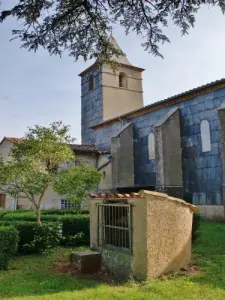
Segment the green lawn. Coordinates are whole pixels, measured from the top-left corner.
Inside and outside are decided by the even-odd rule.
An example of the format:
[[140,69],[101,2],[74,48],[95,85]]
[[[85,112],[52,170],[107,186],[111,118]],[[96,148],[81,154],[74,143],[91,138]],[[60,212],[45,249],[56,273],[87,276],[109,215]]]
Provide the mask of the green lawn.
[[0,299],[9,299],[22,300],[29,299],[38,300],[93,299],[150,299],[154,300],[162,299],[164,300],[169,299],[173,300],[180,299],[211,299],[216,300],[225,299],[225,224],[219,224],[211,222],[202,222],[200,236],[197,243],[194,247],[194,254],[196,263],[203,269],[201,275],[185,277],[172,277],[161,280],[155,280],[150,282],[140,283],[131,282],[124,284],[113,286],[92,281],[84,280],[77,280],[67,275],[62,275],[54,273],[52,269],[53,262],[63,260],[68,255],[69,249],[61,249],[50,255],[19,257],[13,260],[9,271],[0,271]]

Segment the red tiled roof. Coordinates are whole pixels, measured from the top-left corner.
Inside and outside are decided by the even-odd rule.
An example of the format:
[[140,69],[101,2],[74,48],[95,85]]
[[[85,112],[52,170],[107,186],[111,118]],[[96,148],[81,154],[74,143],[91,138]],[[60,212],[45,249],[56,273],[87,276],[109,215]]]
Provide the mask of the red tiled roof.
[[110,152],[110,150],[108,149],[102,149],[97,147],[93,145],[86,145],[72,144],[71,146],[74,151],[77,152],[95,153],[98,154],[109,154]]
[[8,141],[14,143],[15,142],[19,142],[24,140],[24,138],[9,137],[4,137],[2,141],[1,140],[1,144],[3,141]]
[[90,199],[91,198],[95,198],[114,199],[112,198],[116,199],[121,198],[119,199],[134,198],[138,198],[140,197],[138,193],[121,194],[117,193],[113,194],[97,193],[98,194],[89,194]]
[[[70,145],[75,152],[95,153],[98,154],[109,154],[110,152],[110,150],[108,149],[102,149],[95,146],[94,145],[70,144]],[[8,141],[13,143],[16,142],[24,141],[24,138],[8,137],[4,137],[1,143],[5,141]]]

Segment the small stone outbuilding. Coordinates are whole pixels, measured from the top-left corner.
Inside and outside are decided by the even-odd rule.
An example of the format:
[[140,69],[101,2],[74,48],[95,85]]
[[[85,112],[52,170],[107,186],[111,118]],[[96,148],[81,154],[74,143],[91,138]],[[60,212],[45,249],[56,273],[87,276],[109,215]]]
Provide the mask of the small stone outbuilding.
[[147,191],[142,191],[138,194],[90,195],[90,241],[91,249],[102,253],[102,260],[107,267],[119,277],[126,279],[133,278],[139,280],[146,280],[156,278],[169,273],[177,271],[191,262],[191,248],[192,224],[193,212],[198,210],[196,207],[180,199],[170,197],[165,194]]

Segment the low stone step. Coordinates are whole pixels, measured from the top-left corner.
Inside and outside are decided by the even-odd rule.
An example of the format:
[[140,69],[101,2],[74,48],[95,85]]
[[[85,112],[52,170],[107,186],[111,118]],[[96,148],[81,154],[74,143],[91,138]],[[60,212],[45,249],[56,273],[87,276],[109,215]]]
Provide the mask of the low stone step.
[[88,250],[89,251],[77,252],[72,252],[69,257],[69,259],[72,264],[76,264],[77,268],[78,268],[79,272],[84,273],[94,273],[98,271],[100,269],[101,265],[102,258],[101,257],[101,253]]

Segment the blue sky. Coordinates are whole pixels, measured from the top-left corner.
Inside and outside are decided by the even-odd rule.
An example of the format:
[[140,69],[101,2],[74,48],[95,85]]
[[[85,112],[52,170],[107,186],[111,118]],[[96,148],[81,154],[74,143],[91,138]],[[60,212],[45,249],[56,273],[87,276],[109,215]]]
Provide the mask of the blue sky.
[[[0,25],[0,99],[1,103],[0,138],[4,136],[12,136],[19,137],[23,135],[28,126],[38,125],[47,125],[54,121],[62,120],[66,124],[71,125],[71,133],[79,143],[81,130],[80,121],[80,78],[78,74],[92,63],[80,61],[75,62],[65,54],[63,58],[51,56],[43,50],[33,53],[21,48],[18,41],[9,42],[11,31],[16,25],[15,20],[10,20]],[[171,26],[166,30],[172,43],[162,46],[161,51],[165,58],[154,57],[143,50],[140,39],[133,34],[125,36],[122,28],[114,27],[114,35],[121,47],[127,55],[129,60],[132,64],[147,69],[143,74],[144,104],[146,105],[209,82],[225,77],[225,18],[219,9],[205,7],[198,13],[195,28],[190,30],[189,35],[181,37],[178,27]]]

